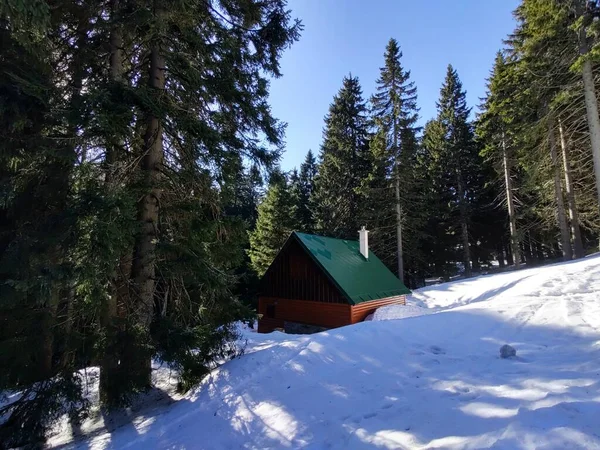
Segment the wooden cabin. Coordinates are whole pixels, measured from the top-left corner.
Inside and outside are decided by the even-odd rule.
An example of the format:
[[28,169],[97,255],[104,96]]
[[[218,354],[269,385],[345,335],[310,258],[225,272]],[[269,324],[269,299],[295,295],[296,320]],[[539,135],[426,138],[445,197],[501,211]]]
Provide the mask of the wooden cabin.
[[[362,321],[379,307],[392,304],[405,304],[405,296],[410,292],[396,276],[368,248],[368,231],[363,228],[359,233],[359,241],[338,239],[294,232],[290,236],[260,281],[258,310],[260,317],[257,330],[265,334],[279,328],[290,332],[308,332],[344,326]],[[297,331],[303,327],[306,331]]]

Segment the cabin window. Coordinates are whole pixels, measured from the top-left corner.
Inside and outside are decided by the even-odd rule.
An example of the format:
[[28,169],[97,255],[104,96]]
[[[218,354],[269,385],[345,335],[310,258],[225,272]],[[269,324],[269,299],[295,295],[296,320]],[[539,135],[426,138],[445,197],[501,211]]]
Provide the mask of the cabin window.
[[266,308],[266,314],[267,318],[275,318],[275,305],[273,304],[269,304]]

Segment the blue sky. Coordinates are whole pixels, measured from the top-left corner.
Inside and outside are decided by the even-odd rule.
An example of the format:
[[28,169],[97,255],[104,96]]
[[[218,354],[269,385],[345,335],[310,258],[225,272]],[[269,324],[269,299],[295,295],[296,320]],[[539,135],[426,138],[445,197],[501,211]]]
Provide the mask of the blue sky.
[[286,150],[281,162],[282,168],[287,171],[301,163],[309,148],[318,153],[322,137],[323,119],[334,96],[340,88],[343,77],[350,73],[359,77],[365,98],[369,98],[374,91],[386,44],[391,37],[397,38],[404,55],[402,61],[405,68],[411,71],[411,77],[417,85],[421,125],[436,115],[435,105],[448,63],[456,68],[467,92],[469,106],[476,107],[485,92],[485,80],[488,76],[497,50],[501,48],[503,39],[514,29],[513,11],[518,4],[517,0],[289,0],[289,9],[305,24],[301,39],[284,53],[281,62],[283,77],[272,81],[270,101],[275,117],[287,123]]

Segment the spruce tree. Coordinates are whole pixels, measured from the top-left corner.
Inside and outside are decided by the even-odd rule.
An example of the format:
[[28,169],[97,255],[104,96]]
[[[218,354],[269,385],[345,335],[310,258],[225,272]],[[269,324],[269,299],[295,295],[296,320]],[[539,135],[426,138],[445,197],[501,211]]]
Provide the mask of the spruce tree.
[[313,215],[313,207],[312,202],[315,180],[317,173],[317,160],[310,149],[305,158],[304,162],[300,165],[300,169],[298,177],[298,202],[296,207],[297,213],[297,220],[299,229],[305,232],[310,233],[314,232],[315,228],[315,223]]
[[456,249],[458,245],[455,232],[456,224],[451,204],[453,203],[453,190],[445,162],[446,130],[440,120],[432,119],[425,124],[423,136],[423,146],[424,152],[420,156],[419,163],[423,177],[423,184],[424,206],[426,210],[426,220],[424,231],[426,237],[423,247],[424,257],[428,264],[428,275],[442,277],[446,279],[455,274]]
[[361,186],[370,171],[371,160],[369,152],[369,135],[367,110],[358,78],[349,76],[344,78],[342,87],[334,99],[325,118],[325,126],[319,161],[318,174],[315,180],[314,211],[317,231],[326,235],[342,238],[355,239],[361,223],[361,216],[364,205],[364,196],[361,192]]
[[292,195],[285,176],[281,174],[272,177],[265,197],[258,207],[258,217],[255,228],[250,234],[250,248],[248,252],[252,267],[259,277],[266,271],[289,236],[297,227],[294,215],[289,212],[292,204]]
[[[384,56],[384,65],[380,70],[380,76],[377,82],[377,92],[371,99],[373,118],[383,140],[381,142],[385,147],[382,152],[376,152],[382,160],[383,167],[376,170],[383,170],[381,175],[388,179],[391,189],[385,189],[385,182],[380,188],[379,195],[383,196],[382,204],[394,204],[394,220],[379,224],[383,230],[395,229],[395,244],[398,277],[404,281],[403,235],[408,219],[404,216],[414,210],[414,176],[414,158],[416,154],[417,108],[416,86],[410,80],[410,73],[403,68],[401,62],[402,53],[395,39],[389,39]],[[385,238],[382,232],[378,239]],[[409,225],[413,232],[418,231]],[[377,229],[373,231],[377,234]]]
[[[139,164],[132,175],[131,191],[139,201],[136,214],[137,232],[131,255],[131,275],[127,323],[132,345],[124,350],[129,382],[133,390],[142,389],[149,384],[150,357],[152,353],[180,368],[183,386],[190,386],[206,373],[212,360],[225,349],[225,340],[231,338],[231,327],[225,326],[236,316],[239,306],[229,287],[234,283],[233,269],[242,262],[243,227],[225,217],[223,201],[213,182],[224,178],[243,156],[259,164],[270,165],[277,157],[283,129],[269,112],[266,75],[280,76],[278,61],[281,51],[298,37],[299,24],[291,22],[283,1],[265,3],[248,0],[242,8],[224,1],[217,6],[203,2],[173,5],[155,0],[140,18],[144,21],[131,38],[134,43],[148,43],[146,47],[139,47],[146,57],[131,94],[136,104],[137,145],[132,150]],[[191,301],[193,307],[180,311],[177,306]]]
[[434,124],[430,124],[425,141],[431,165],[430,177],[435,180],[434,185],[441,199],[447,199],[447,202],[438,200],[438,205],[447,210],[443,215],[450,218],[445,233],[451,232],[458,237],[456,245],[461,247],[461,259],[466,277],[471,275],[472,261],[470,244],[472,240],[469,230],[471,220],[472,208],[476,200],[477,191],[481,184],[481,162],[474,139],[473,128],[469,120],[470,109],[466,103],[466,96],[456,72],[450,64],[440,94],[440,99],[437,104],[438,114]]

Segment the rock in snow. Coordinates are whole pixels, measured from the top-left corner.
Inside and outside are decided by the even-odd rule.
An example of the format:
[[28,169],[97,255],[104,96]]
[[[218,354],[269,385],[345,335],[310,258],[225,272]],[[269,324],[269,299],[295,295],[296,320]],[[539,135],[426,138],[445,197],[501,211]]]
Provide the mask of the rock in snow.
[[504,344],[500,349],[500,354],[501,358],[507,358],[516,356],[516,349],[508,344]]

